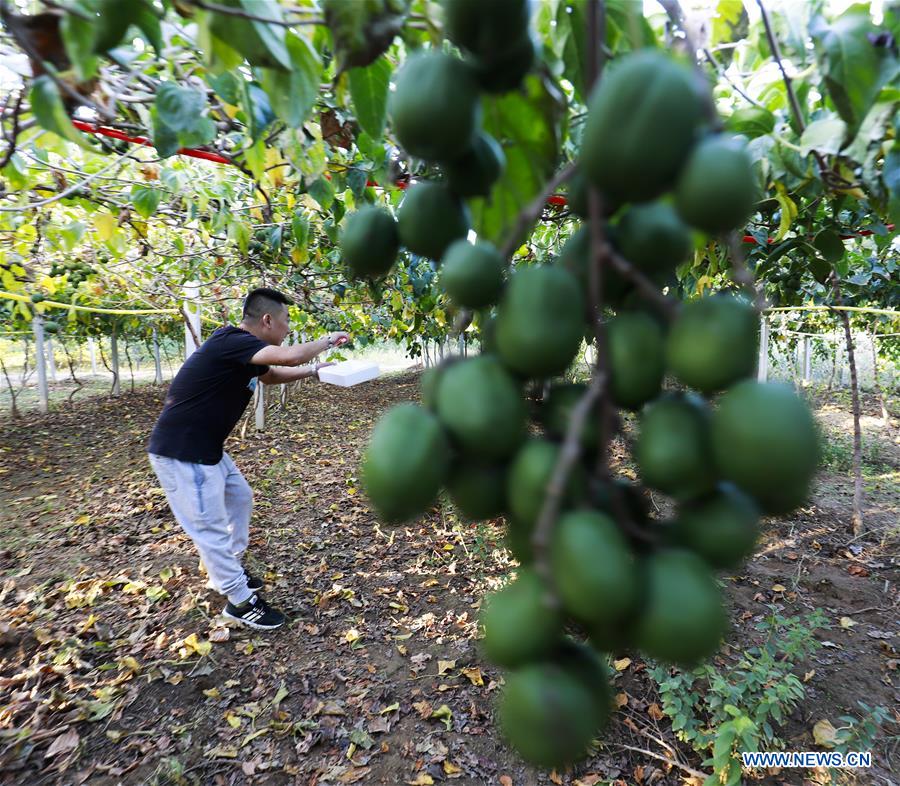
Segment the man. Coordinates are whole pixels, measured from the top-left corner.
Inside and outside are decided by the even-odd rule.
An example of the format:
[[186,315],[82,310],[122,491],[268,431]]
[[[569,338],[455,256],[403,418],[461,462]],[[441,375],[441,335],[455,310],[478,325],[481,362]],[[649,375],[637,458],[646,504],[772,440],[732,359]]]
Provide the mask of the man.
[[174,517],[191,538],[207,570],[211,587],[228,598],[223,615],[255,629],[270,630],[283,626],[286,615],[268,605],[259,593],[264,584],[241,566],[241,557],[248,544],[253,491],[222,446],[247,407],[258,382],[280,384],[317,375],[320,368],[334,364],[323,363],[296,369],[329,348],[342,345],[350,339],[346,332],[335,332],[317,341],[291,346],[280,346],[289,332],[288,306],[293,302],[274,289],[260,288],[252,290],[244,301],[241,325],[218,328],[186,361],[173,380],[147,448],[151,464],[163,488]]

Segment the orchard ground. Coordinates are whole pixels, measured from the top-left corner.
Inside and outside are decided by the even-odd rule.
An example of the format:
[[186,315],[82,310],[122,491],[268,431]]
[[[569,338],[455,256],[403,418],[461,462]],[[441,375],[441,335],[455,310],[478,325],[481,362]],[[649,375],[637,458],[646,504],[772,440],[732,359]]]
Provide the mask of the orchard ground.
[[[0,612],[0,782],[12,784],[425,784],[447,780],[459,784],[616,783],[682,783],[692,770],[710,772],[699,755],[677,739],[644,663],[633,653],[616,653],[613,670],[618,709],[601,747],[573,771],[552,775],[527,768],[503,745],[492,718],[502,675],[479,656],[477,614],[483,594],[506,579],[510,566],[498,525],[459,523],[449,506],[404,529],[380,528],[366,505],[356,469],[371,427],[387,406],[418,397],[418,371],[401,371],[351,389],[302,383],[284,407],[270,407],[267,433],[234,434],[226,446],[257,493],[249,564],[267,578],[267,597],[292,618],[288,628],[272,635],[225,627],[215,618],[223,600],[204,587],[192,546],[174,523],[145,458],[144,443],[164,398],[164,388],[143,385],[116,398],[100,394],[0,424]],[[816,388],[808,391],[825,435],[825,458],[812,503],[788,519],[768,522],[758,553],[740,575],[723,578],[733,627],[715,662],[723,668],[761,640],[755,625],[774,611],[787,617],[822,609],[831,627],[814,632],[823,646],[793,669],[807,695],[776,731],[788,750],[816,750],[812,729],[823,719],[840,728],[842,715],[862,716],[858,701],[889,708],[889,719],[874,742],[874,768],[855,775],[858,784],[886,784],[900,768],[897,586],[900,497],[899,400],[888,398],[888,422],[875,395],[863,396],[867,533],[856,540],[850,535],[852,427],[848,396]],[[761,775],[760,783],[826,782],[827,773],[785,770]]]

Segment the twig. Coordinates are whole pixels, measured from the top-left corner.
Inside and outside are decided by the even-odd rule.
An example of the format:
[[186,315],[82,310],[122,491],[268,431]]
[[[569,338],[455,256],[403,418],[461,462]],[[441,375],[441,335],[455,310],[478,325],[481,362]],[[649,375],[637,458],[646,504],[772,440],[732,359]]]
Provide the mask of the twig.
[[723,68],[712,52],[707,48],[703,48],[704,55],[710,63],[716,70],[717,74],[724,78],[742,97],[754,106],[765,109],[764,105],[760,103],[747,94],[740,86],[729,77],[725,68]]
[[202,9],[225,15],[239,17],[251,21],[255,21],[287,27],[291,27],[295,25],[300,25],[325,24],[325,19],[279,20],[265,17],[250,13],[239,8],[221,5],[203,0],[188,0],[189,4]]
[[588,414],[605,387],[605,374],[595,373],[590,385],[572,410],[566,434],[560,454],[547,487],[545,496],[532,539],[535,555],[536,570],[549,584],[551,580],[551,570],[549,562],[549,549],[552,530],[560,507],[567,478],[580,454],[580,439]]
[[576,167],[575,163],[569,163],[550,180],[544,189],[520,214],[504,245],[500,249],[500,253],[504,258],[511,257],[513,253],[521,244],[524,236],[533,224],[540,216],[549,197],[553,195],[559,186],[569,180],[575,173]]
[[7,382],[11,397],[11,417],[14,419],[20,415],[17,407],[17,400],[18,392],[15,390],[2,357],[0,357],[0,368],[3,372]]
[[634,752],[639,753],[664,762],[683,771],[696,778],[702,779],[705,782],[711,775],[695,769],[678,761],[648,750],[622,743],[615,743],[620,747]]
[[763,313],[768,307],[762,288],[757,288],[755,279],[746,265],[741,240],[737,232],[732,230],[724,239],[724,245],[728,250],[731,261],[731,273],[733,281],[747,291],[751,296],[754,307],[759,313]]
[[[757,4],[760,10],[768,42],[773,56],[781,72],[788,96],[790,106],[796,122],[798,131],[802,135],[806,127],[798,99],[794,90],[792,81],[785,68],[782,60],[779,45],[772,29],[770,18],[762,0],[757,0]],[[811,150],[819,168],[823,180],[827,186],[834,176],[823,157],[817,150]]]
[[0,161],[0,169],[2,169],[8,164],[16,150],[16,143],[19,131],[20,110],[24,95],[24,90],[19,92],[13,112],[13,123],[11,136],[7,137],[9,145],[2,161]]

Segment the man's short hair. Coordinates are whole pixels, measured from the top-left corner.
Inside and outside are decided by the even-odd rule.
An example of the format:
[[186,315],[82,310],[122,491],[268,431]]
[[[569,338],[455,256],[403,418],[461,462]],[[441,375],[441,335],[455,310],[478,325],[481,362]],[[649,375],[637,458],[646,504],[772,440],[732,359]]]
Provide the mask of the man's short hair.
[[282,305],[287,306],[292,305],[293,301],[281,292],[270,288],[256,288],[250,292],[244,300],[243,309],[243,320],[256,322],[265,314],[276,316],[281,310]]

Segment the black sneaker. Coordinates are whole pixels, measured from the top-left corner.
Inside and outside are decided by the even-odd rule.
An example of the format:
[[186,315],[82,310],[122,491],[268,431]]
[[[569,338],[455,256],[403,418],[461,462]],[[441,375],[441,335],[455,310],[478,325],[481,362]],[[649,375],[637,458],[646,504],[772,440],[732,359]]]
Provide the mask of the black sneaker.
[[228,602],[222,613],[226,617],[253,628],[263,630],[274,630],[284,625],[286,618],[283,613],[269,606],[258,594],[254,594],[247,601],[237,606]]
[[244,571],[247,581],[247,586],[250,591],[258,591],[264,589],[264,584],[263,580],[255,576],[245,569]]

